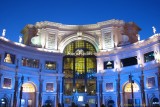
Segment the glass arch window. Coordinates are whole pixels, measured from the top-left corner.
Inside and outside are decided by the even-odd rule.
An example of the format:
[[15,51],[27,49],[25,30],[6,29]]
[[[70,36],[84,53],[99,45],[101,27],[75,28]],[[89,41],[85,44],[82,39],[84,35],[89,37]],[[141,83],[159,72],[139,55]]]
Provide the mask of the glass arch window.
[[22,85],[23,89],[23,92],[35,92],[35,86],[34,88],[33,84],[29,83],[26,83]]
[[[131,92],[131,83],[127,83],[125,86],[124,91],[125,92]],[[133,83],[133,92],[138,92],[140,90],[138,85],[135,83]]]
[[[78,40],[72,42],[65,47],[64,52],[65,55],[63,59],[63,69],[64,77],[63,82],[64,88],[63,90],[65,95],[71,95],[75,92],[82,93],[87,93],[90,95],[95,95],[96,93],[96,77],[93,75],[95,74],[97,69],[96,64],[96,56],[93,54],[96,53],[96,49],[95,48],[92,44],[87,41],[83,40]],[[68,88],[68,87],[72,87],[73,88]]]

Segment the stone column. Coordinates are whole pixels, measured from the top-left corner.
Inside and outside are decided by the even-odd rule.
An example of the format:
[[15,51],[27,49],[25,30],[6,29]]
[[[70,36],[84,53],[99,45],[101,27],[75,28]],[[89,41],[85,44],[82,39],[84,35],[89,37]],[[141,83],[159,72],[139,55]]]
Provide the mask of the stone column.
[[98,103],[97,102],[98,106],[99,107],[100,107],[103,101],[103,100],[102,96],[103,98],[102,91],[103,93],[102,85],[102,81],[101,77],[98,77],[97,80],[97,95],[98,101],[97,99]]
[[158,67],[158,72],[156,73],[158,85],[158,87],[159,99],[160,101],[160,67]]
[[18,99],[17,101],[18,95],[18,87],[19,83],[18,72],[18,64],[19,60],[17,58],[17,64],[15,70],[15,78],[14,91],[14,96],[13,103],[13,107],[17,107],[18,101],[17,103]]
[[118,79],[116,80],[117,84],[117,107],[120,107],[121,100],[120,89],[120,72],[118,72]]
[[57,104],[56,102],[57,106],[59,102],[60,104],[60,81],[58,77],[57,78],[57,95],[56,100]]
[[145,94],[144,88],[145,90],[144,85],[144,75],[143,71],[144,73],[144,68],[142,64],[141,69],[141,75],[140,79],[141,89],[141,94],[142,106],[145,107],[146,107],[146,103]]
[[58,97],[54,96],[54,100],[55,98],[54,102],[55,100],[54,104],[55,102],[54,107],[57,107],[56,103],[57,105],[57,98]]
[[100,103],[100,99],[99,92],[99,82],[97,78],[97,94],[96,92],[97,96],[97,101],[96,99],[97,103],[96,103],[98,107],[99,107]]
[[43,81],[41,77],[42,73],[42,64],[40,64],[39,77],[39,95],[37,95],[38,97],[38,107],[41,107],[42,105],[42,93],[43,89],[42,91],[43,87]]
[[40,106],[39,105],[39,92],[35,92],[36,96],[36,101],[35,99],[36,103],[36,107]]
[[59,97],[60,95],[59,102],[62,106],[62,84],[63,86],[62,82],[62,78],[60,78],[59,87],[60,85],[60,93]]
[[121,107],[123,107],[124,106],[123,101],[124,103],[123,96],[123,92],[120,92],[121,101],[120,106]]

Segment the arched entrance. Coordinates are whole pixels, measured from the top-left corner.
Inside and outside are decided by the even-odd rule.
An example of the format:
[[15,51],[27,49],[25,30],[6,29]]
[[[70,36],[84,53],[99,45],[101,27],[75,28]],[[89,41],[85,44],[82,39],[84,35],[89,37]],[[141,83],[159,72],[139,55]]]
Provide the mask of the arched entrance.
[[152,98],[151,101],[151,105],[149,106],[154,107],[159,107],[160,106],[159,103],[159,99],[157,98]]
[[107,107],[115,107],[115,104],[113,100],[108,100],[107,105]]
[[0,103],[0,107],[8,107],[8,102],[6,98],[1,98]]
[[46,100],[45,103],[45,107],[53,107],[53,101],[51,100]]
[[35,90],[36,92],[35,87],[32,83],[25,83],[21,86],[23,87],[23,92],[21,102],[21,107],[35,107],[36,105],[36,95]]
[[131,83],[126,83],[123,89],[124,89],[123,92],[123,103],[124,107],[132,107],[132,104],[136,105],[136,107],[140,107],[141,104],[140,103],[141,95],[139,91],[140,89],[138,85],[136,84],[138,83],[132,83],[133,87],[133,93],[132,95]]
[[[65,105],[69,102],[69,104],[70,106],[72,101],[73,102],[78,105],[84,105],[90,101],[90,99],[94,99],[92,103],[96,104],[96,79],[94,75],[96,72],[97,67],[96,66],[96,56],[93,54],[96,53],[96,50],[92,44],[87,41],[83,40],[77,40],[70,43],[65,47],[64,52],[65,55],[63,59],[63,71],[64,75],[63,82],[63,91],[64,95],[63,99]],[[93,97],[88,97],[91,96]],[[75,96],[76,94],[76,98]],[[69,105],[66,105],[67,106]]]

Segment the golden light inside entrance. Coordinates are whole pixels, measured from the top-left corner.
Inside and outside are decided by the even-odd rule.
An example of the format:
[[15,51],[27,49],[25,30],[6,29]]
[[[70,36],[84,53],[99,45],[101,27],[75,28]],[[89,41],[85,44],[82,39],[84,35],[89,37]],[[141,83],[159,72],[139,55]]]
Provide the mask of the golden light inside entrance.
[[35,92],[35,86],[34,88],[33,84],[29,83],[26,83],[22,85],[23,89],[23,92]]
[[[131,92],[131,83],[127,83],[125,86],[124,92]],[[136,83],[132,83],[133,85],[133,92],[138,92],[139,91],[139,87]]]

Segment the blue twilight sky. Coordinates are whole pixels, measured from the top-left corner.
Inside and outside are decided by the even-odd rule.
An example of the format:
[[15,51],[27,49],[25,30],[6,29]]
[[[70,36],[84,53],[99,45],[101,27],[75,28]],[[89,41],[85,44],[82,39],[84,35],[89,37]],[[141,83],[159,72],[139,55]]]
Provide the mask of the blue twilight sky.
[[139,33],[141,37],[141,39],[146,39],[152,35],[153,35],[152,26],[155,26],[157,33],[160,33],[160,0],[0,0],[0,37],[4,28],[6,29],[6,38],[10,39],[12,41],[18,42],[19,36],[22,35],[20,32],[25,26],[27,24],[34,24],[37,22],[43,21],[47,21],[56,22],[64,24],[76,24],[80,25],[85,24],[94,24],[98,22],[104,21],[112,19],[124,20],[126,22],[134,21],[142,30]]

